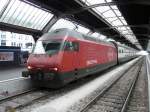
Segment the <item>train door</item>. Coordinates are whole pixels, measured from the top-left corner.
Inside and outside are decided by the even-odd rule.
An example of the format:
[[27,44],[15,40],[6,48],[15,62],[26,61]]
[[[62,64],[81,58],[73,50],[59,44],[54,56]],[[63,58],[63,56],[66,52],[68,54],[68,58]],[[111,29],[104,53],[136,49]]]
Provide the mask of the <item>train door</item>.
[[78,64],[79,64],[78,61],[79,63],[78,58],[78,53],[79,47],[77,46],[79,46],[77,42],[75,42],[65,41],[65,45],[63,46],[65,46],[64,50],[63,59],[62,66],[63,64],[63,69],[67,71],[73,71],[74,72],[75,70],[75,74],[77,74]]
[[80,62],[79,57],[80,59],[79,54],[79,42],[75,41],[73,43],[72,41],[73,52],[74,50],[73,54],[74,56],[72,57],[74,57],[73,61],[74,71],[77,78],[79,74],[78,67],[79,69],[79,60]]

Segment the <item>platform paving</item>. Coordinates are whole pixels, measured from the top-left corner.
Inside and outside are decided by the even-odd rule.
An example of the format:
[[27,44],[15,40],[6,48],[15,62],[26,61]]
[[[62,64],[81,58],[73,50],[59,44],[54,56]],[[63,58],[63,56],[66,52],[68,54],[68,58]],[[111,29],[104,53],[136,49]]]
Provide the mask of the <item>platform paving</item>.
[[4,68],[0,67],[0,81],[6,80],[10,79],[17,78],[21,77],[21,72],[27,69],[26,68],[25,66],[17,66],[15,67],[2,67]]

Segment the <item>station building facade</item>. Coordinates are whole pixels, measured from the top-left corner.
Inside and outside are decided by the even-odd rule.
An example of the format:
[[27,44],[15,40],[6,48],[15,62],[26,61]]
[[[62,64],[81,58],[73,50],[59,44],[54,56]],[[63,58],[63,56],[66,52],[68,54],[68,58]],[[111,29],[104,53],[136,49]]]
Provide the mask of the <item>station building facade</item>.
[[27,51],[31,52],[32,49],[34,44],[35,44],[33,37],[30,35],[20,34],[3,31],[0,31],[0,46],[14,46],[21,47],[22,52],[23,51]]

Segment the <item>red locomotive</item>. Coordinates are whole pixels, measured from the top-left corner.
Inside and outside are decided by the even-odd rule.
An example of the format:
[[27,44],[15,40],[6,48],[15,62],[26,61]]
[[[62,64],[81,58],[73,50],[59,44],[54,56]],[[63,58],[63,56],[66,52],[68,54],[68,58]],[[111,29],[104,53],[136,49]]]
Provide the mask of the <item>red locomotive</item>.
[[101,71],[117,64],[118,62],[118,52],[115,44],[108,42],[101,41],[82,34],[71,30],[65,29],[59,29],[44,35],[40,38],[38,40],[34,48],[32,53],[29,57],[27,63],[27,65],[28,71],[24,71],[22,75],[25,76],[30,76],[32,80],[36,85],[41,86],[47,87],[54,88],[60,87],[72,81],[85,76]]

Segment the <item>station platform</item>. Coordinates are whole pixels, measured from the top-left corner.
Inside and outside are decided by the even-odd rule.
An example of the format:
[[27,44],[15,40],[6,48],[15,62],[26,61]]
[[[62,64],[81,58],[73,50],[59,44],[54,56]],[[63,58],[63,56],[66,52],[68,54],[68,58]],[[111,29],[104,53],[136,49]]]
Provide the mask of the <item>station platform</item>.
[[12,67],[14,66],[10,66],[8,67],[0,67],[0,81],[11,79],[22,77],[21,74],[22,71],[26,70],[26,67],[24,66],[16,66]]

